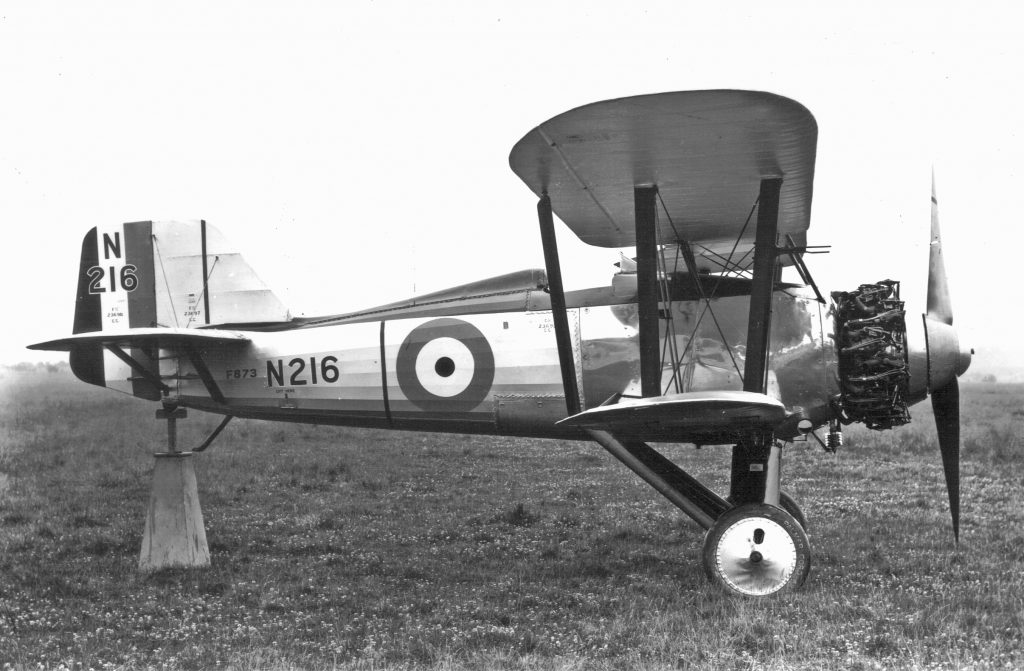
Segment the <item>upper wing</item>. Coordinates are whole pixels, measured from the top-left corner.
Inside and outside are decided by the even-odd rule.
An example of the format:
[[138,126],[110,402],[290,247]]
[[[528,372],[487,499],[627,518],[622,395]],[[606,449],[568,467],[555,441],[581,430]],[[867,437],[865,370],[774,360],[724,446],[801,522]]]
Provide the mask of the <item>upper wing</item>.
[[708,249],[694,251],[727,255],[737,239],[751,247],[756,226],[751,225],[741,234],[758,195],[762,178],[783,177],[779,217],[779,235],[790,234],[797,245],[803,245],[809,222],[817,133],[817,124],[808,110],[793,100],[769,93],[731,90],[714,90],[654,94],[598,102],[571,110],[540,124],[517,143],[509,156],[512,169],[537,195],[549,194],[553,210],[580,239],[589,244],[607,247],[634,246],[634,186],[657,185],[664,208],[659,207],[659,239],[665,244],[681,239]]

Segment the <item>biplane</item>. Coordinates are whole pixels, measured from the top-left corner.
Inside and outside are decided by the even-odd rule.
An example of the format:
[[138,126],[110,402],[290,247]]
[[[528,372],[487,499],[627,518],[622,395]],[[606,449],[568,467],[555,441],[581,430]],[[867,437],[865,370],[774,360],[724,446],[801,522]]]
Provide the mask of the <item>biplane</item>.
[[[810,111],[793,100],[760,91],[712,90],[643,95],[592,103],[555,116],[528,132],[511,150],[509,165],[535,195],[546,268],[527,270],[348,314],[294,319],[223,237],[205,222],[132,222],[94,228],[83,239],[73,335],[30,347],[70,352],[72,372],[83,381],[161,403],[170,428],[183,407],[221,414],[224,422],[196,452],[207,446],[231,417],[410,430],[594,440],[706,530],[701,557],[709,578],[737,595],[764,596],[800,587],[812,561],[803,512],[781,487],[782,455],[790,442],[815,438],[829,451],[841,444],[842,426],[856,421],[881,431],[910,421],[908,406],[932,396],[955,535],[959,525],[959,377],[969,366],[971,352],[961,347],[954,328],[933,191],[929,281],[924,315],[909,317],[897,281],[882,279],[832,293],[829,306],[804,259],[819,249],[807,246],[818,127]],[[563,288],[554,217],[588,245],[627,250],[607,286],[570,291]],[[714,492],[654,447],[668,442],[729,448],[729,492]]]

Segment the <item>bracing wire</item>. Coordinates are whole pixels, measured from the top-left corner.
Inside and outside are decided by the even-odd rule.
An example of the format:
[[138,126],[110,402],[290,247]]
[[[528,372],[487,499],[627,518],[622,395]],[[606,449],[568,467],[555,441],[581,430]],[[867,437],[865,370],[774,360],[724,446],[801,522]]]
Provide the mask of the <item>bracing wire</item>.
[[[675,384],[677,394],[682,391],[681,387],[680,362],[678,354],[672,309],[671,289],[669,285],[669,275],[668,268],[664,253],[664,247],[658,239],[659,253],[659,263],[662,276],[659,285],[662,300],[668,307],[668,317],[665,321],[664,333],[665,343],[662,349],[662,360],[664,362],[667,349],[673,372],[669,385]],[[668,392],[668,386],[662,389],[663,394]],[[656,227],[656,235],[660,238],[659,232]]]
[[[197,303],[201,303],[209,285],[209,279],[212,277],[214,269],[219,261],[219,256],[215,256],[214,261],[209,270],[205,278],[204,277],[203,287],[197,299]],[[190,316],[186,329],[195,320],[194,316]]]
[[[737,361],[711,305],[711,300],[717,293],[722,280],[721,275],[717,280],[710,295],[706,295],[701,291],[704,306],[695,324],[690,337],[680,357],[677,351],[673,353],[673,381],[675,381],[683,358],[688,354],[696,355],[695,348],[695,343],[700,326],[705,316],[709,314],[736,371],[742,382],[743,376]],[[749,250],[734,266],[732,260],[747,229],[759,202],[759,198],[754,202],[727,258],[713,252],[702,246],[707,251],[725,261],[723,267],[726,272],[736,272],[729,267],[740,268],[739,263],[750,254]],[[678,265],[679,247],[689,244],[679,234],[665,203],[659,191],[657,196],[678,243],[676,263]],[[696,268],[687,268],[692,275],[696,272]],[[700,278],[694,274],[694,281],[700,283]],[[662,263],[665,264],[662,251]],[[680,382],[676,382],[678,391]]]

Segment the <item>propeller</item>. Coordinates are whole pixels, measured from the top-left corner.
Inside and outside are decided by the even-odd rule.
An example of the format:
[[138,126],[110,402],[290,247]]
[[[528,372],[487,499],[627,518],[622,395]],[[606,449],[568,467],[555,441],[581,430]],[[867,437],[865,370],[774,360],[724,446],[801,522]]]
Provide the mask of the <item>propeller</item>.
[[953,325],[953,315],[943,255],[933,171],[931,205],[931,233],[927,298],[927,309],[924,320],[928,353],[928,388],[931,396],[948,494],[955,541],[959,542],[960,500],[960,410],[958,377],[969,367],[971,352],[962,351]]

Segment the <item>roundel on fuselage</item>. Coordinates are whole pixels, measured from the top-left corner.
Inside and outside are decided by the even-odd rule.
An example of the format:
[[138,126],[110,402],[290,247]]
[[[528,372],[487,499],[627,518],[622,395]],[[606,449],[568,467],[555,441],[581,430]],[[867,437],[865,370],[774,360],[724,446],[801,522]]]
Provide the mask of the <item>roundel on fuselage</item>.
[[473,410],[485,399],[492,386],[495,369],[492,349],[480,330],[468,322],[452,318],[438,318],[422,324],[411,331],[400,347],[397,358],[396,371],[399,385],[406,397],[421,409],[434,412],[452,411],[465,412]]

